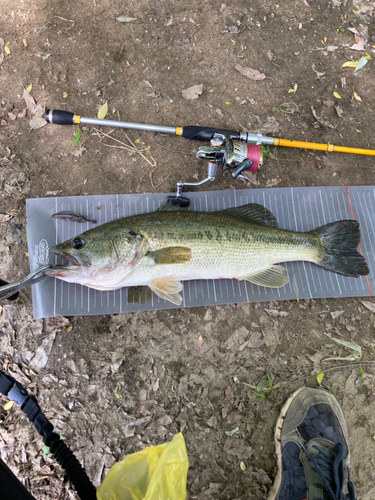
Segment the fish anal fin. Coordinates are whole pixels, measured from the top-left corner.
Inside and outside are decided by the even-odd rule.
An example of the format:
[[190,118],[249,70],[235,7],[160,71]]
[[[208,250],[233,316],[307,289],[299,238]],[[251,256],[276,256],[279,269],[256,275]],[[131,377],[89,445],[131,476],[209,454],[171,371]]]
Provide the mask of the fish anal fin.
[[192,256],[191,248],[185,247],[176,246],[174,247],[169,247],[163,248],[159,250],[154,251],[150,251],[146,254],[153,259],[155,264],[159,264],[163,265],[170,264],[181,264],[186,263],[190,261]]
[[286,274],[286,270],[284,267],[277,265],[273,265],[268,268],[252,276],[244,277],[244,279],[257,285],[265,287],[275,288],[279,288],[287,284],[289,281],[288,275]]
[[222,210],[216,213],[220,213],[224,215],[229,216],[237,220],[254,223],[259,225],[277,228],[278,224],[277,220],[273,214],[265,207],[259,204],[253,203],[245,205]]
[[133,303],[144,304],[151,300],[152,294],[152,290],[147,286],[132,286],[128,288],[128,294],[127,299],[128,303]]
[[168,276],[161,278],[155,279],[150,282],[149,286],[152,291],[161,298],[169,301],[179,306],[182,302],[182,298],[179,292],[182,291],[182,283],[178,280],[173,277]]

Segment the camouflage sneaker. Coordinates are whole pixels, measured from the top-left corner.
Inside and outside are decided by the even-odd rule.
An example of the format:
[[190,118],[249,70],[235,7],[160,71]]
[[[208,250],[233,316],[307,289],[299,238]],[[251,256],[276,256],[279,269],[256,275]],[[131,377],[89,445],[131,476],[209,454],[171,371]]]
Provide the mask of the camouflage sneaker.
[[[342,411],[335,397],[327,390],[317,387],[302,387],[289,398],[281,410],[275,429],[275,441],[278,470],[274,484],[267,500],[355,500],[355,491],[349,476],[349,469],[350,455],[347,443],[347,429]],[[344,488],[348,491],[343,492]]]

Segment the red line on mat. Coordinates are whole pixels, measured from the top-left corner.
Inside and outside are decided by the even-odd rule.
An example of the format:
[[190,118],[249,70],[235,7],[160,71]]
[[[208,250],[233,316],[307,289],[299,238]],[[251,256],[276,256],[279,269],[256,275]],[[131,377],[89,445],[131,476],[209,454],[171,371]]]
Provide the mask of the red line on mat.
[[[349,187],[347,186],[346,185],[346,190],[348,198],[348,199],[353,221],[354,220],[356,220],[354,214],[353,208],[349,191]],[[366,279],[370,296],[372,297],[373,295],[368,275],[366,275]],[[360,243],[359,244],[358,246],[360,254],[363,256],[363,254]]]

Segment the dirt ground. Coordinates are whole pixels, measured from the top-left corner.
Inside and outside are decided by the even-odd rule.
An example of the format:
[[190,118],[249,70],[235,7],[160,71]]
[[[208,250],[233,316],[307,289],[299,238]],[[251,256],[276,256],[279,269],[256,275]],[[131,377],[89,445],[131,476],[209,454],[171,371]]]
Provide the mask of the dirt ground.
[[[255,132],[277,137],[374,149],[374,63],[375,57],[374,2],[362,0],[252,0],[219,0],[210,2],[89,0],[9,0],[0,3],[0,104],[0,214],[1,277],[11,281],[28,274],[25,198],[59,195],[166,192],[173,190],[178,180],[194,181],[204,177],[207,167],[194,156],[199,144],[169,135],[129,131],[129,138],[150,148],[157,170],[139,156],[120,149],[107,147],[115,143],[100,138],[92,127],[82,125],[80,142],[72,146],[77,128],[51,125],[30,129],[33,117],[21,95],[32,84],[30,92],[38,105],[95,117],[105,101],[109,106],[108,118],[170,126],[203,125]],[[278,412],[288,395],[303,383],[316,384],[316,373],[324,371],[323,384],[335,393],[343,408],[349,428],[352,459],[351,474],[360,500],[375,499],[375,426],[374,315],[358,298],[261,303],[67,319],[32,320],[31,290],[24,290],[17,302],[3,304],[0,317],[1,364],[31,391],[83,464],[96,486],[115,462],[147,445],[165,442],[182,430],[189,454],[188,499],[265,499],[277,471],[273,451],[273,429]],[[271,151],[256,179],[260,186],[367,185],[375,184],[372,157],[281,148]],[[19,408],[3,409],[7,399],[1,398],[0,454],[37,499],[78,499],[57,463],[41,452],[43,443]],[[361,370],[354,361],[324,361],[325,357],[353,355],[331,340],[334,335],[362,346]],[[247,185],[219,172],[216,182],[201,190],[243,188]],[[235,70],[237,64],[265,73],[265,80],[252,81]],[[365,67],[354,73],[353,68],[341,68],[344,63],[367,55],[372,56]],[[203,83],[203,92],[195,101],[182,98],[182,90]],[[364,35],[364,43],[350,31],[351,26]],[[117,22],[119,15],[136,18],[130,22]],[[117,129],[112,135],[124,142],[124,133]],[[49,358],[40,369],[42,352]]]

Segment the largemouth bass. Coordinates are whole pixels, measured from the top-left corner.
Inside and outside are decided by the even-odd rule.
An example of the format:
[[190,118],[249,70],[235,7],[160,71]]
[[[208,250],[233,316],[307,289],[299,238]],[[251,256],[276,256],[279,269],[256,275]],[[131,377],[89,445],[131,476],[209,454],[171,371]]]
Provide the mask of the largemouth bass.
[[214,212],[196,212],[163,204],[156,212],[119,219],[89,230],[52,248],[54,254],[69,262],[67,266],[55,266],[44,273],[71,283],[77,283],[99,290],[114,290],[128,286],[128,302],[144,303],[151,299],[152,292],[178,306],[182,301],[181,293],[183,280],[228,278],[249,281],[257,285],[268,287],[283,287],[289,280],[285,268],[276,264],[291,261],[309,261],[339,274],[355,277],[368,274],[369,270],[364,258],[356,249],[360,241],[359,222],[350,220],[334,222],[305,233],[279,229],[277,220],[269,210],[256,203]]

